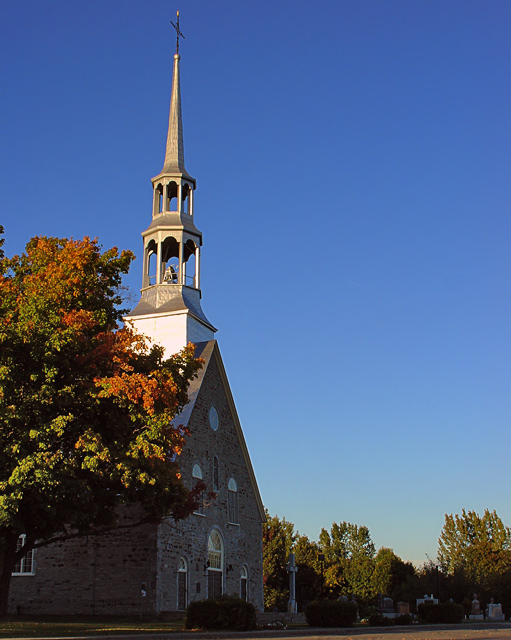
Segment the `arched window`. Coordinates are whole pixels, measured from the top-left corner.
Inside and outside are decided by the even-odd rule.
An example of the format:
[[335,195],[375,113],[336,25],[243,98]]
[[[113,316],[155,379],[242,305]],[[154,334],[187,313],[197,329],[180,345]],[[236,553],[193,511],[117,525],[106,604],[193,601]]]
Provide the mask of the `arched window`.
[[219,486],[219,464],[218,457],[214,455],[213,462],[213,489],[218,492]]
[[[32,549],[24,556],[17,562],[12,572],[12,575],[32,575],[35,573],[34,554],[34,549]],[[18,552],[25,546],[26,538],[26,534],[21,534],[18,538],[16,551]]]
[[208,598],[213,599],[220,597],[223,591],[223,566],[224,562],[223,553],[223,542],[219,532],[215,529],[211,531],[208,540]]
[[236,481],[231,477],[228,484],[228,519],[229,523],[237,524],[239,523],[238,508],[238,493]]
[[188,603],[188,565],[187,560],[182,556],[179,561],[177,578],[178,584],[177,583],[178,591],[178,610],[186,610]]
[[240,598],[243,600],[248,601],[248,571],[246,566],[242,566],[241,570],[240,581]]
[[[198,480],[202,480],[202,472],[200,467],[198,464],[194,464],[192,472],[192,477],[194,481],[193,484],[196,485]],[[200,503],[198,507],[194,513],[204,515],[203,495],[201,492],[200,499]]]

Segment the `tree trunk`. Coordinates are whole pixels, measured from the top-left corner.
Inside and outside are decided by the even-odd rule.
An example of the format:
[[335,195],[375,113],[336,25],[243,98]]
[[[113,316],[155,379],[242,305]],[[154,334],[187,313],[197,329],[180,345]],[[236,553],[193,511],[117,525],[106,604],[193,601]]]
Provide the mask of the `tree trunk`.
[[0,539],[0,617],[5,617],[7,613],[11,575],[16,563],[16,550],[18,537],[18,533],[8,532],[3,535]]

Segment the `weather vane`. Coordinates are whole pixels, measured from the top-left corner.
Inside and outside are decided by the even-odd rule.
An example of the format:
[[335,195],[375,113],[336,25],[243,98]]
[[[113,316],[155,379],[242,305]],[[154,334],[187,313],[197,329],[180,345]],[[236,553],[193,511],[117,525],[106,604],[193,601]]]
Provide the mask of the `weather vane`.
[[172,26],[173,26],[176,31],[176,54],[179,54],[179,39],[181,36],[184,40],[185,38],[180,29],[179,22],[179,9],[177,12],[177,17],[176,24],[175,24],[171,21]]

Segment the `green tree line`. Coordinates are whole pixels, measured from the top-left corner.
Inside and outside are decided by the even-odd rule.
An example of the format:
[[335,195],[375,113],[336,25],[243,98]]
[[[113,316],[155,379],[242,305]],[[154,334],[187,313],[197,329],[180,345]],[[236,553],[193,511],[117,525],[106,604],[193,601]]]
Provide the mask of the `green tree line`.
[[308,602],[325,598],[355,597],[362,614],[371,607],[380,605],[384,597],[392,598],[395,606],[398,601],[409,602],[413,612],[416,599],[432,594],[442,602],[453,601],[463,605],[469,615],[474,592],[484,608],[493,596],[495,602],[501,602],[506,616],[511,615],[511,532],[494,511],[485,510],[482,516],[473,511],[463,511],[460,515],[447,514],[438,542],[438,557],[436,561],[429,559],[419,567],[404,561],[390,548],[382,547],[377,551],[366,526],[346,522],[332,523],[330,530],[322,528],[317,543],[296,531],[294,524],[281,517],[268,515],[263,534],[264,582],[265,609],[286,611],[289,598],[289,576],[287,569],[289,554],[294,553],[298,571],[296,575],[296,598],[299,610],[303,610]]

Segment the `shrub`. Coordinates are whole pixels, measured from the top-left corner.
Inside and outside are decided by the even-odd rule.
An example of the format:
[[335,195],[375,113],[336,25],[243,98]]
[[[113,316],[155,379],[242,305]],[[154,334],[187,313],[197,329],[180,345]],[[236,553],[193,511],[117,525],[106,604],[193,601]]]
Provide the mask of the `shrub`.
[[357,616],[357,609],[354,603],[331,600],[315,601],[308,604],[305,609],[306,620],[309,626],[318,627],[351,627]]
[[399,616],[392,618],[385,616],[379,612],[373,612],[369,617],[368,621],[370,626],[377,626],[412,625],[412,617],[408,614],[403,614]]
[[389,618],[378,612],[373,612],[369,617],[369,626],[392,626],[396,623],[393,618]]
[[235,596],[222,596],[219,598],[199,601],[191,603],[186,611],[185,626],[187,629],[198,628],[212,630],[225,630],[244,631],[256,629],[256,613],[253,605]]
[[458,623],[462,622],[464,615],[464,610],[462,605],[448,602],[450,603],[438,604],[425,604],[423,603],[418,606],[418,614],[420,622],[429,623]]

